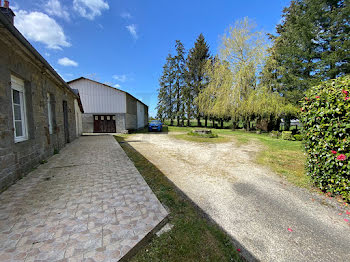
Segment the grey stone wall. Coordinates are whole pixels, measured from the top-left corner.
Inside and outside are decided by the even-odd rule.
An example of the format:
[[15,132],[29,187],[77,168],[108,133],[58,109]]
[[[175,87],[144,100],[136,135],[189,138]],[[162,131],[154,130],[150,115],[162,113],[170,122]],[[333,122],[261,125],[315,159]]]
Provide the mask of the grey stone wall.
[[129,130],[136,130],[137,128],[137,115],[130,114],[126,113],[128,114],[125,114],[126,129]]
[[116,132],[122,132],[126,130],[126,114],[122,113],[117,113],[116,116]]
[[[83,133],[93,133],[94,131],[94,115],[104,115],[102,114],[83,114],[82,119],[83,129]],[[126,130],[125,124],[126,120],[126,114],[122,113],[111,113],[106,115],[112,115],[114,114],[116,118],[116,132],[122,132]]]
[[83,114],[82,117],[82,125],[83,133],[93,133],[94,129],[94,121],[93,114]]
[[[74,105],[74,96],[47,70],[43,66],[32,54],[28,51],[6,30],[2,27],[0,27],[0,122],[0,192],[28,173],[43,160],[49,157],[57,150],[61,149],[65,144],[63,116],[63,100],[67,101],[68,107],[69,129],[70,141],[75,139],[76,131]],[[28,128],[28,140],[15,144],[14,135],[12,106],[11,87],[11,74],[25,81],[25,94]],[[54,129],[53,134],[49,135],[48,122],[48,116],[47,93],[53,94]]]
[[136,130],[137,128],[137,100],[128,94],[126,94],[126,106],[125,125],[127,130],[132,130],[130,129]]

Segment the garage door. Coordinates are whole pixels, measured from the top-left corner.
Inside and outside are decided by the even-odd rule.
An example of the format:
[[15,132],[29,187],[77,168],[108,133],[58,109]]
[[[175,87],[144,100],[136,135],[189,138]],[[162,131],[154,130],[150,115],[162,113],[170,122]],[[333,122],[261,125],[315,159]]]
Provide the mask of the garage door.
[[115,133],[116,131],[115,115],[95,115],[94,118],[94,133]]

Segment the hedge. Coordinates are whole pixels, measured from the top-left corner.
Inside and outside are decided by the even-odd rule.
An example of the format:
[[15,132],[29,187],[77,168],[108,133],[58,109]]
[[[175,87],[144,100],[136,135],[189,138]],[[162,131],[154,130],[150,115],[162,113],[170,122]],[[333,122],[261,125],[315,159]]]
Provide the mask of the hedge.
[[333,195],[341,195],[346,201],[350,202],[350,99],[349,95],[350,85],[350,76],[327,81],[310,89],[302,103],[301,114],[301,118],[304,127],[303,134],[305,141],[305,147],[308,155],[307,168],[308,174],[320,189]]

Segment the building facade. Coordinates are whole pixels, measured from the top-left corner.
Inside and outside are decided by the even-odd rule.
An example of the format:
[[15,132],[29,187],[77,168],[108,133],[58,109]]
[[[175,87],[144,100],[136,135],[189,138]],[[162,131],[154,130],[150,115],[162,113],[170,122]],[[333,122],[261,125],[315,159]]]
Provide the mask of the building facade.
[[71,88],[78,90],[84,110],[84,113],[82,117],[82,128],[84,133],[111,133],[122,132],[126,130],[135,130],[145,127],[148,123],[148,106],[142,102],[126,92],[98,82],[82,77],[68,82]]
[[13,25],[13,17],[9,17],[12,11],[6,14],[0,13],[0,133],[0,192],[22,177],[43,160],[56,153],[63,147],[77,137],[81,131],[77,122],[82,109],[79,105],[79,98],[47,62],[30,44]]

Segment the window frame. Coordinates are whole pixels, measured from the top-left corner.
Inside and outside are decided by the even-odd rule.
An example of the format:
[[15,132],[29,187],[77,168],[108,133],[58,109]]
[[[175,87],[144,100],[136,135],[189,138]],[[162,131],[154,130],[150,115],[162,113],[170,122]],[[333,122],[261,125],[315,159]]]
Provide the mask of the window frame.
[[[13,117],[14,137],[15,143],[16,143],[28,140],[28,128],[27,117],[26,98],[24,84],[23,80],[12,75],[11,76],[11,91],[12,109]],[[18,92],[19,92],[20,106],[22,130],[22,136],[16,136],[16,126],[15,111],[14,106],[15,104],[13,99],[14,91],[13,93],[14,90]]]

